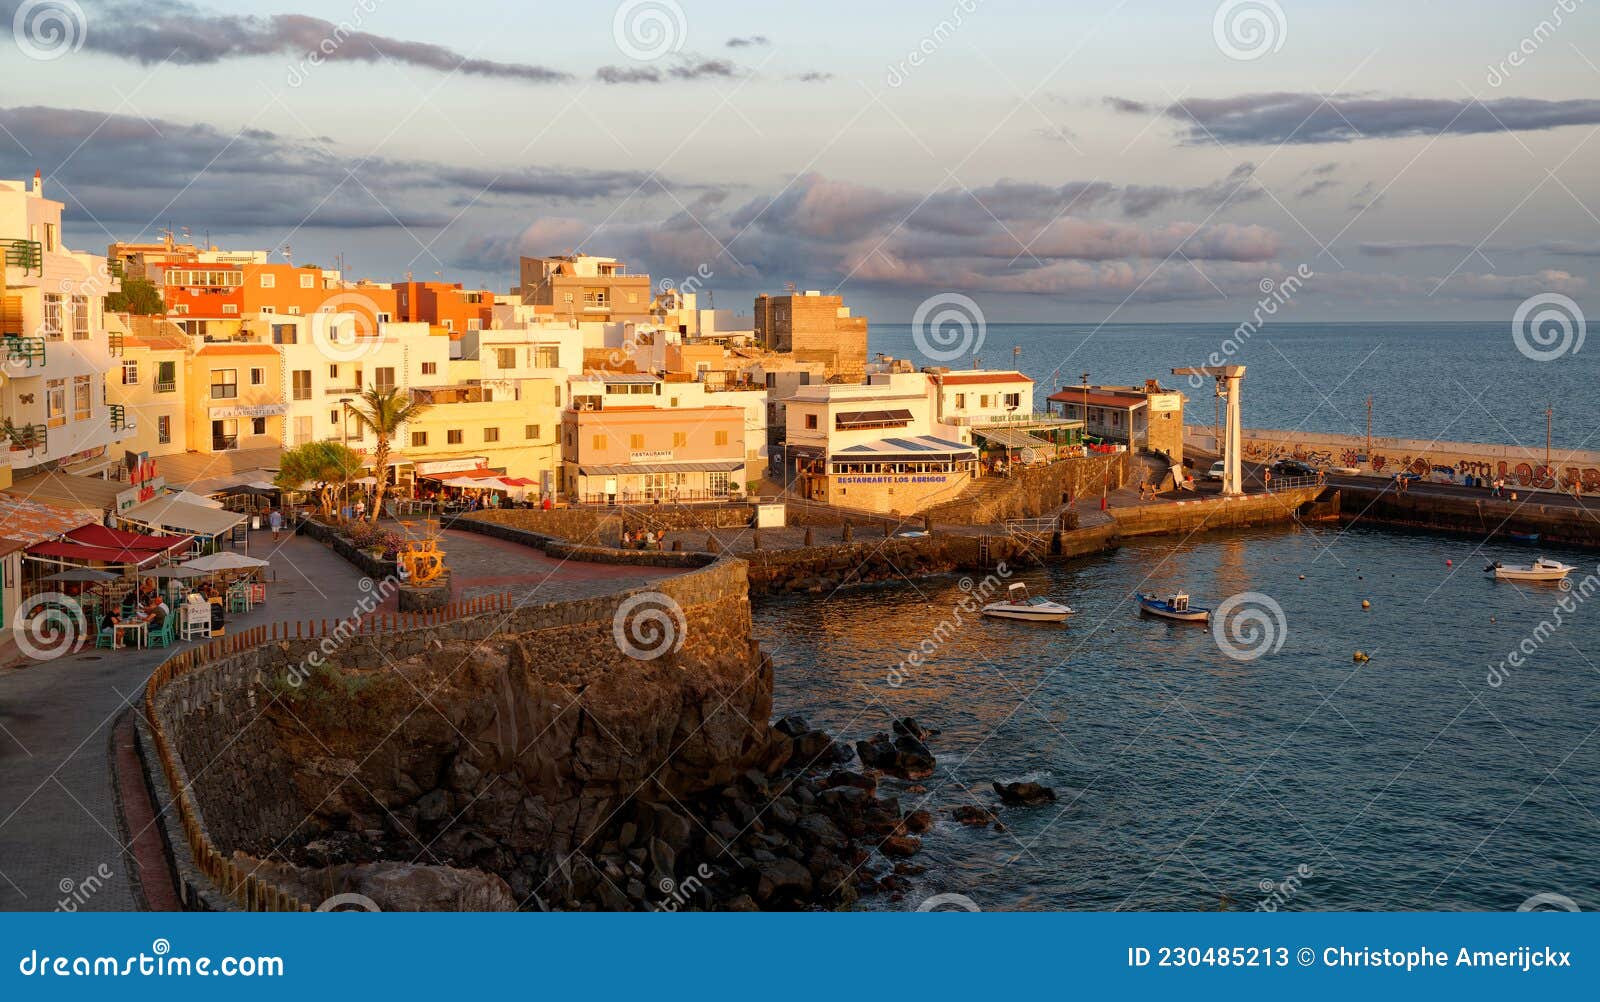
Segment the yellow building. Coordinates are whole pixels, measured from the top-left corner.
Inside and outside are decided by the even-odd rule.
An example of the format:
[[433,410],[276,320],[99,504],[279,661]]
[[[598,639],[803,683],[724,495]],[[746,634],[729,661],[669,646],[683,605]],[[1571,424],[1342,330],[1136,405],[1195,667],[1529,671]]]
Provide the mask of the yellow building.
[[402,439],[395,446],[396,454],[411,463],[417,476],[436,475],[482,467],[503,471],[506,475],[538,481],[544,490],[553,490],[555,473],[559,463],[560,393],[564,384],[555,378],[518,379],[514,396],[478,384],[413,389],[413,398],[431,404],[421,416],[407,424]]
[[193,452],[214,453],[280,447],[284,440],[284,412],[282,361],[279,353],[273,345],[246,343],[206,343],[189,358],[186,378],[188,450]]
[[134,432],[123,444],[124,449],[157,457],[182,453],[188,449],[187,380],[189,341],[177,325],[162,318],[108,314],[108,325],[118,325],[123,331],[123,353],[106,376],[106,395],[108,404],[122,407]]

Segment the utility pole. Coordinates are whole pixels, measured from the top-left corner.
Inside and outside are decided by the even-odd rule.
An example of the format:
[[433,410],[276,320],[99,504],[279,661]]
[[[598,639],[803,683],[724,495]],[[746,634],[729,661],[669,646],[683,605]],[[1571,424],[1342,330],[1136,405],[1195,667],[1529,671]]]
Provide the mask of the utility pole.
[[1545,467],[1547,474],[1554,479],[1554,473],[1551,467],[1551,454],[1553,423],[1553,407],[1547,404],[1546,414],[1547,422],[1547,439],[1546,446]]
[[1082,436],[1086,439],[1088,432],[1088,382],[1090,373],[1086,371],[1081,374],[1081,379],[1083,390],[1083,404],[1082,417],[1083,427]]
[[1371,468],[1372,460],[1372,429],[1373,397],[1369,394],[1366,401],[1367,418],[1366,435],[1366,453],[1368,466]]

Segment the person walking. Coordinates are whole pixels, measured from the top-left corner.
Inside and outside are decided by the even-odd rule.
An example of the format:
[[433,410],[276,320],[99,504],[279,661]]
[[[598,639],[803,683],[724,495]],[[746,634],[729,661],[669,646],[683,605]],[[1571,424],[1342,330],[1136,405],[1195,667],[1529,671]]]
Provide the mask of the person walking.
[[282,516],[281,511],[275,507],[268,510],[268,523],[272,534],[272,538],[275,542],[279,540],[282,527]]

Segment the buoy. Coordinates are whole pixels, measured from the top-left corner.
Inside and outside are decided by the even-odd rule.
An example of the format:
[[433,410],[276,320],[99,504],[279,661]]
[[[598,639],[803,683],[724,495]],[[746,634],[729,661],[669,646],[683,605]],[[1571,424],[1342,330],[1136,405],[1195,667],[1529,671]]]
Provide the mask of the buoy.
[[1453,560],[1447,558],[1446,562],[1446,566],[1449,567],[1449,566],[1453,566]]
[[1370,657],[1364,652],[1360,650],[1354,651],[1353,660],[1358,663],[1363,663],[1369,661]]
[[1299,575],[1299,580],[1305,580],[1305,575],[1301,574],[1303,575]]
[[1370,601],[1363,599],[1361,605],[1362,609],[1370,609]]

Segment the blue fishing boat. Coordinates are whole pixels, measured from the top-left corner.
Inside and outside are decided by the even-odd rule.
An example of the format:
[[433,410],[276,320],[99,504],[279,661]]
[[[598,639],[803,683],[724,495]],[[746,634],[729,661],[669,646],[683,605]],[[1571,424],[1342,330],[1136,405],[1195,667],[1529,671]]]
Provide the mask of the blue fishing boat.
[[1182,592],[1164,598],[1151,594],[1140,595],[1140,613],[1179,622],[1193,622],[1204,623],[1209,621],[1211,609],[1190,606],[1190,597]]
[[1522,543],[1537,544],[1540,540],[1540,534],[1535,532],[1511,532],[1507,534],[1511,540]]

